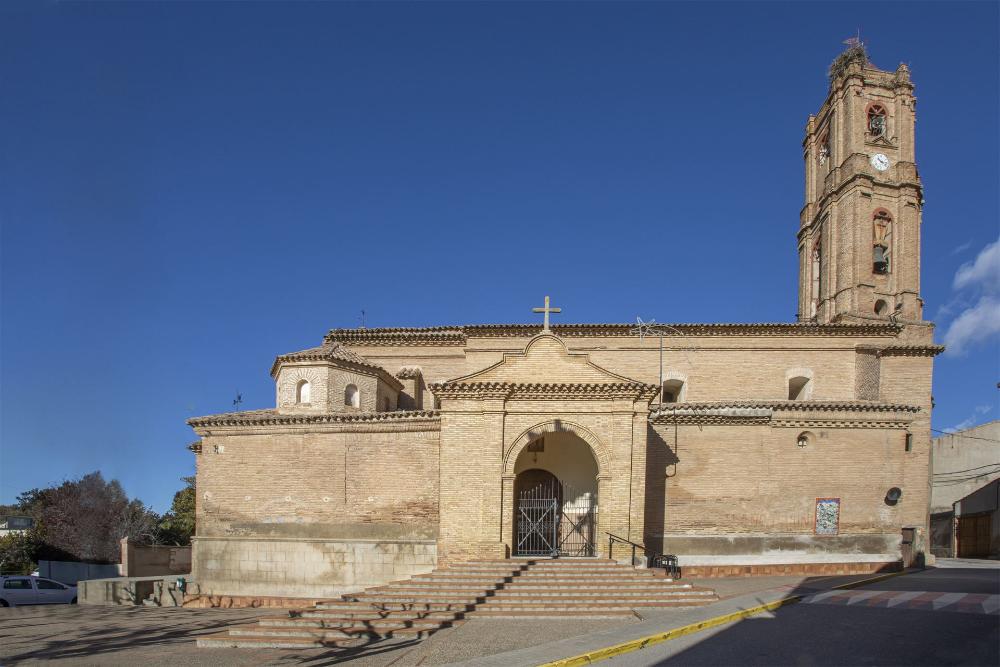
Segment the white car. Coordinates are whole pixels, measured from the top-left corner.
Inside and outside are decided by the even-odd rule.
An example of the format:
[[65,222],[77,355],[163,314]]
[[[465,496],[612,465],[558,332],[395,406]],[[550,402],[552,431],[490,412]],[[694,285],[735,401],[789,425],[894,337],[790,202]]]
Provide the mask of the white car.
[[33,576],[0,576],[0,607],[41,604],[77,604],[77,587],[60,583],[52,580]]

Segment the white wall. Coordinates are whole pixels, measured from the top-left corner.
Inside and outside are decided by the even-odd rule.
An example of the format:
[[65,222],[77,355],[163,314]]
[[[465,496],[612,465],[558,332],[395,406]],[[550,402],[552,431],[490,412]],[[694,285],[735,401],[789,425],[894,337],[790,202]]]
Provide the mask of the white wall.
[[931,513],[947,512],[952,510],[952,504],[995,479],[1000,478],[1000,456],[1000,419],[963,431],[935,438],[932,442],[932,478]]
[[572,503],[583,500],[589,493],[592,498],[597,498],[597,464],[588,444],[573,433],[565,432],[553,432],[545,434],[544,452],[535,453],[523,449],[515,465],[515,473],[534,468],[546,470],[555,475],[563,485],[564,503]]

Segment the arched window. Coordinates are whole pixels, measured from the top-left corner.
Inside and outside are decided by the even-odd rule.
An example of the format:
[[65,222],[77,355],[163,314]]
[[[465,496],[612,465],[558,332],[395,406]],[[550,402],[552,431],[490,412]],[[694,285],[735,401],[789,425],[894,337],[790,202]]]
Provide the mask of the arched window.
[[811,394],[811,378],[803,376],[797,376],[788,379],[788,400],[804,400],[809,398]]
[[663,382],[663,388],[662,401],[665,403],[675,403],[683,401],[684,385],[684,381],[679,379],[670,379]]
[[831,159],[831,153],[829,137],[829,133],[827,132],[822,135],[819,141],[819,146],[817,158],[820,165],[824,165]]
[[307,380],[303,379],[298,382],[296,388],[296,404],[310,404],[311,396],[311,383]]
[[890,214],[883,209],[878,209],[873,216],[873,273],[883,275],[889,273],[891,269],[890,259],[892,240],[892,219]]
[[383,411],[387,411],[386,412],[391,410],[391,403],[390,398],[386,397],[383,397]]
[[886,135],[887,129],[887,114],[885,108],[878,104],[874,104],[869,107],[867,115],[867,123],[869,134],[873,137],[882,137]]
[[345,406],[356,408],[360,408],[360,394],[357,386],[353,384],[349,384],[345,389],[345,395],[344,402]]

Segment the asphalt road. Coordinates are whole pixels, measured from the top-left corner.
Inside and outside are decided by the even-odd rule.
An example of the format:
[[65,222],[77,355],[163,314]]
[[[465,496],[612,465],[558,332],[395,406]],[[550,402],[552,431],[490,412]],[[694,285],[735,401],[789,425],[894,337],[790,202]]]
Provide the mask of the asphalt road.
[[[946,604],[952,600],[970,600],[958,594],[969,593],[982,597],[1000,594],[1000,568],[953,567],[929,570],[890,579],[840,595],[840,602],[832,600],[792,604],[778,610],[663,643],[606,661],[609,666],[685,665],[851,666],[860,665],[967,665],[997,667],[1000,663],[1000,615],[957,610],[958,603]],[[867,606],[868,598],[893,599],[895,606]]]

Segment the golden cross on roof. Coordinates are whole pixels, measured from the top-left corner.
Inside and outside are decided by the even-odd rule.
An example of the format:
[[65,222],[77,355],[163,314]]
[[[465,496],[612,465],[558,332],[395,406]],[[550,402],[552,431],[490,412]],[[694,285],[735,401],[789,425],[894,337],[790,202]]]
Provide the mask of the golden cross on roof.
[[544,321],[543,332],[549,332],[549,317],[550,313],[560,313],[562,308],[554,307],[550,307],[550,297],[545,295],[544,302],[544,307],[540,308],[537,307],[532,309],[534,313],[544,313]]

